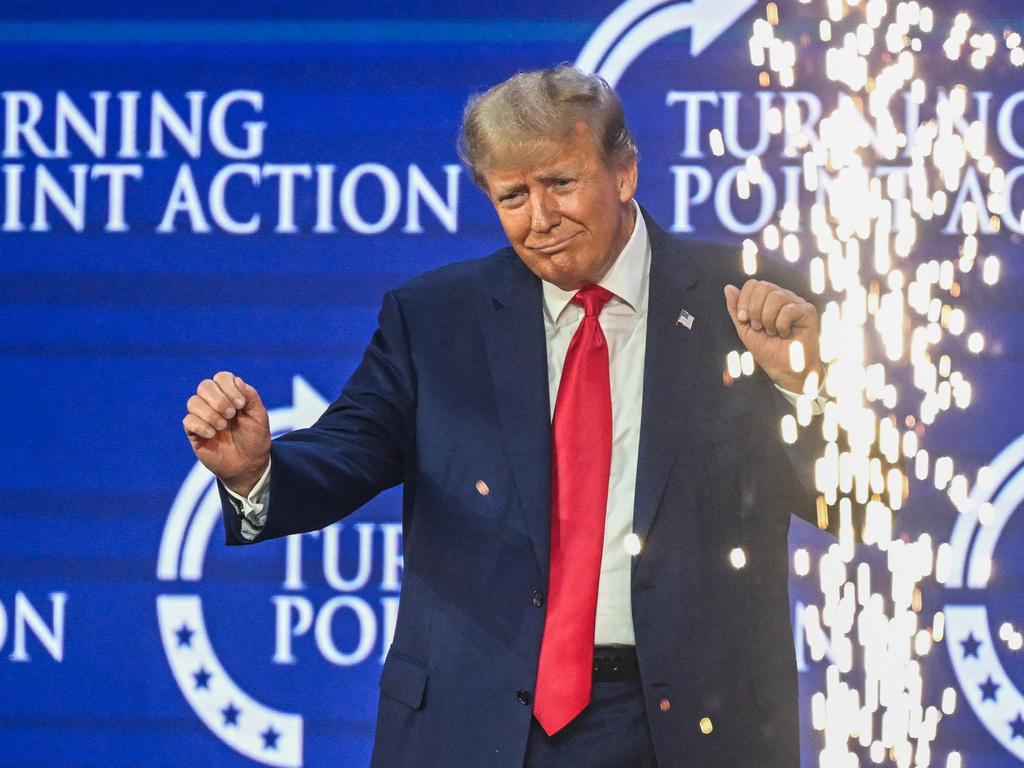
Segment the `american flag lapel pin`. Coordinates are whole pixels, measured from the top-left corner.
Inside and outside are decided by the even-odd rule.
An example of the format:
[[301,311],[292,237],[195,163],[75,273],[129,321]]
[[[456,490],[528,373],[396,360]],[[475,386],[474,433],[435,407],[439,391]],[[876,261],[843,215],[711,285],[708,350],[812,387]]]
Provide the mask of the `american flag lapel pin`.
[[694,316],[685,309],[681,309],[675,325],[681,325],[687,329],[692,329],[694,320]]

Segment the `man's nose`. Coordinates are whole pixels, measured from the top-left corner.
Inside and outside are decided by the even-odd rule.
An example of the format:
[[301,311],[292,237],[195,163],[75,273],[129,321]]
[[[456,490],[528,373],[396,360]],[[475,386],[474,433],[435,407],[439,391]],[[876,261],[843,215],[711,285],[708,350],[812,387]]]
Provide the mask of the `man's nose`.
[[531,210],[531,229],[536,232],[546,232],[550,230],[559,223],[560,219],[557,207],[548,197],[544,192],[540,194],[531,196],[530,200]]

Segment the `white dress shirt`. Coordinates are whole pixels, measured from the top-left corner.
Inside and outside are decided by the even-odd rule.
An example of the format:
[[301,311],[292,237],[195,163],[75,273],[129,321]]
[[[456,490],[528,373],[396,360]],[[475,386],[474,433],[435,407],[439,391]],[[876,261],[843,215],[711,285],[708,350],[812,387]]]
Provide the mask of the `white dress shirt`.
[[[631,556],[626,549],[626,538],[632,531],[640,429],[646,342],[648,290],[651,255],[647,227],[634,200],[635,225],[627,244],[599,284],[613,294],[600,314],[599,321],[608,345],[612,410],[612,447],[604,541],[598,590],[595,635],[595,645],[635,644],[631,607]],[[584,309],[571,301],[577,291],[565,291],[550,283],[543,281],[543,294],[550,402],[553,416],[563,366],[569,344],[584,315]]]
[[[631,555],[627,549],[627,537],[632,533],[641,418],[647,322],[648,292],[651,257],[650,241],[646,224],[634,200],[635,225],[627,244],[599,284],[613,294],[598,318],[608,344],[612,409],[612,448],[607,509],[597,603],[595,645],[635,645],[631,608]],[[550,402],[553,417],[563,365],[569,344],[584,314],[583,308],[571,302],[576,291],[567,291],[542,280]],[[270,465],[246,498],[228,489],[241,517],[242,536],[253,539],[264,525],[267,513]],[[779,388],[794,405],[799,395]],[[821,402],[814,402],[814,412],[821,413]]]

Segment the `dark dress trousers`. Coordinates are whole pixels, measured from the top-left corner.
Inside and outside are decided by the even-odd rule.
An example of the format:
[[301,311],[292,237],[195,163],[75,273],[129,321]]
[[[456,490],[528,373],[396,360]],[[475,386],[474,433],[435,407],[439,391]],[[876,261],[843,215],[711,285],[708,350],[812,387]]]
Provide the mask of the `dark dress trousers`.
[[[407,282],[385,296],[377,329],[361,363],[339,397],[313,426],[273,440],[268,519],[256,541],[322,528],[351,513],[382,490],[403,482],[404,577],[393,643],[383,667],[373,766],[521,768],[528,739],[548,577],[550,494],[550,415],[541,283],[509,248],[482,259],[452,264]],[[674,239],[658,228],[646,213],[652,249],[641,431],[633,524],[643,546],[632,566],[632,612],[646,711],[661,768],[795,768],[799,765],[797,683],[787,592],[787,533],[792,513],[813,517],[812,460],[820,446],[816,425],[793,447],[781,443],[779,417],[793,410],[761,371],[726,385],[722,376],[728,351],[743,349],[725,308],[723,285],[744,283],[735,249]],[[224,497],[227,543],[243,544],[237,513]],[[729,553],[738,546],[746,555],[745,567],[734,568]],[[692,329],[676,322],[683,308],[694,317]]]

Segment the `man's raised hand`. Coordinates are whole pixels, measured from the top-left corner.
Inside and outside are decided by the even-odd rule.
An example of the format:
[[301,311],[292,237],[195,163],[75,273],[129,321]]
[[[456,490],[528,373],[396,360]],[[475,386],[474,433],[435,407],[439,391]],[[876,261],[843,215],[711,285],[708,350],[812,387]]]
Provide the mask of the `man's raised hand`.
[[[755,361],[779,387],[794,392],[802,392],[805,376],[812,371],[820,371],[818,315],[815,306],[794,293],[768,281],[749,279],[739,288],[727,284],[724,289],[727,309],[742,343],[751,353]],[[801,342],[805,363],[802,372],[793,371],[790,358],[790,345],[795,341]]]
[[229,489],[246,496],[262,475],[269,463],[271,441],[268,414],[256,389],[230,372],[222,371],[198,384],[197,392],[187,400],[187,413],[182,422],[186,434],[199,461],[218,477]]

